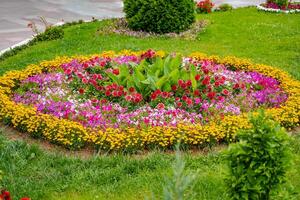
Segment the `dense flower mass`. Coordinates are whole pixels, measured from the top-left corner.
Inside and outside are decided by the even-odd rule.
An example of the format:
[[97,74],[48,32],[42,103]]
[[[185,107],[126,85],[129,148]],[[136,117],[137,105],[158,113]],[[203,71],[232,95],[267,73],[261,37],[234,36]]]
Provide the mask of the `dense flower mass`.
[[197,1],[196,8],[196,9],[198,13],[211,13],[214,6],[214,3],[211,2],[211,0],[202,0],[198,2]]
[[61,58],[51,61],[43,62],[38,66],[33,65],[20,72],[10,72],[1,77],[0,92],[0,119],[6,123],[11,124],[20,130],[37,136],[41,136],[51,141],[70,147],[78,148],[88,144],[93,144],[105,149],[146,148],[155,145],[163,147],[173,145],[179,140],[188,145],[197,145],[212,141],[221,141],[233,138],[236,131],[241,128],[249,128],[247,113],[261,108],[265,109],[286,128],[299,126],[299,82],[292,79],[286,73],[271,67],[259,65],[254,65],[246,61],[233,58],[221,59],[217,57],[209,57],[198,53],[185,57],[174,54],[166,56],[164,52],[156,52],[152,50],[144,52],[135,52],[125,51],[118,54],[111,52],[85,57]]
[[272,12],[276,12],[293,13],[297,12],[296,13],[300,12],[300,3],[298,2],[289,1],[285,0],[267,0],[266,3],[262,4],[258,6],[258,9]]

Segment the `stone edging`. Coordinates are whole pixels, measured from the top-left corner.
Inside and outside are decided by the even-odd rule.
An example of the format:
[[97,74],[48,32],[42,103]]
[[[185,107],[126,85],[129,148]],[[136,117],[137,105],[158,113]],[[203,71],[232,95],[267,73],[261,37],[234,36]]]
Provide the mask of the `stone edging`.
[[285,13],[287,14],[292,13],[300,13],[300,9],[288,10],[275,9],[271,8],[267,8],[263,6],[259,5],[257,5],[257,9],[263,11],[270,12]]

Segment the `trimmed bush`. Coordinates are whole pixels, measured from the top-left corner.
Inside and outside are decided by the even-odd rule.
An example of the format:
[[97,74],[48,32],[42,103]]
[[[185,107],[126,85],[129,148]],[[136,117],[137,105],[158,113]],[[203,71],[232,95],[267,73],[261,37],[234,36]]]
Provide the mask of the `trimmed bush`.
[[286,170],[290,162],[290,150],[288,146],[288,136],[284,129],[279,126],[279,124],[275,122],[265,115],[263,111],[260,111],[259,115],[255,117],[253,115],[250,119],[253,128],[248,130],[242,131],[239,135],[240,142],[230,146],[228,152],[226,154],[229,166],[229,175],[226,180],[231,199],[240,200],[249,199],[266,200],[270,199],[270,194],[272,190],[276,189],[279,185],[285,181],[285,176]]
[[166,33],[174,32],[178,33],[187,30],[195,20],[195,4],[193,0],[124,0],[124,11],[126,14],[126,20],[127,18],[129,28],[138,31],[152,32],[161,34]]
[[233,10],[233,8],[230,4],[224,3],[225,4],[221,4],[218,8],[219,11],[224,11],[222,12],[229,11]]

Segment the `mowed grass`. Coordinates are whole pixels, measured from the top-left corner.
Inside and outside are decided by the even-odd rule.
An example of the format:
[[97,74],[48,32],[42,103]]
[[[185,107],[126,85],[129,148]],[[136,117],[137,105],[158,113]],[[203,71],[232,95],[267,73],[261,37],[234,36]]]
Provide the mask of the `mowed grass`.
[[[292,15],[259,12],[254,8],[244,8],[228,12],[197,16],[198,18],[210,20],[210,25],[199,36],[199,40],[191,41],[176,39],[151,38],[141,39],[126,36],[108,35],[96,35],[97,29],[105,24],[105,22],[95,22],[73,26],[65,29],[65,36],[63,40],[39,43],[0,63],[0,75],[10,70],[21,69],[30,64],[51,59],[57,56],[98,53],[105,50],[112,50],[119,51],[124,49],[139,50],[145,50],[151,48],[157,50],[164,50],[168,52],[180,52],[186,54],[197,51],[224,56],[232,55],[250,59],[257,63],[267,64],[282,68],[300,80],[300,15]],[[66,156],[60,154],[43,151],[34,145],[27,145],[23,142],[12,142],[0,136],[0,169],[4,171],[4,178],[2,183],[13,194],[14,200],[24,196],[30,196],[33,200],[54,199],[85,199],[143,199],[154,194],[160,198],[165,184],[165,176],[170,175],[172,171],[171,167],[174,160],[173,155],[155,151],[144,155],[119,155],[96,156],[85,159]],[[185,153],[186,173],[193,173],[198,175],[193,192],[196,195],[192,199],[227,199],[224,180],[226,166],[221,152],[213,151],[205,155],[200,153],[194,154]],[[300,199],[300,139],[297,135],[292,143],[294,163],[288,173],[289,183],[284,185],[279,195],[273,195],[274,199],[285,199],[285,194],[288,199]]]
[[[174,155],[156,151],[142,155],[121,155],[123,154],[95,156],[86,159],[69,156],[67,157],[58,153],[51,153],[40,150],[40,148],[34,145],[29,145],[24,142],[16,141],[9,141],[0,135],[0,167],[4,172],[4,178],[2,184],[13,194],[14,200],[24,196],[29,196],[34,200],[78,200],[110,199],[119,200],[125,199],[132,200],[137,200],[144,199],[153,195],[162,200],[163,189],[166,184],[166,177],[172,176],[172,167],[175,157]],[[190,199],[222,200],[227,199],[224,178],[227,170],[222,151],[212,151],[207,154],[202,154],[199,152],[196,154],[184,153],[184,159],[186,163],[185,173],[189,174],[192,173],[196,175],[193,190],[189,189],[187,193],[192,191],[193,195]],[[288,172],[288,183],[284,184],[279,194],[273,194],[272,199],[300,199],[300,136],[293,137],[291,144],[293,155],[293,164]]]
[[157,50],[164,50],[168,52],[180,52],[187,54],[197,51],[224,56],[232,55],[244,58],[248,58],[257,63],[267,64],[284,69],[289,72],[298,79],[300,79],[300,16],[297,14],[280,14],[260,12],[253,8],[243,8],[228,12],[220,12],[207,15],[198,15],[198,19],[206,19],[210,21],[210,25],[199,36],[199,40],[195,41],[191,41],[179,39],[153,38],[141,39],[127,36],[109,35],[96,35],[97,29],[104,25],[104,22],[96,22],[69,27],[65,31],[65,38],[61,40],[48,42],[43,42],[27,49],[15,56],[11,57],[0,63],[0,75],[8,70],[24,68],[27,64],[36,63],[42,60],[46,60],[51,59],[57,56],[69,55],[98,53],[107,50],[112,50],[119,51],[124,49],[139,50],[145,50],[151,48]]

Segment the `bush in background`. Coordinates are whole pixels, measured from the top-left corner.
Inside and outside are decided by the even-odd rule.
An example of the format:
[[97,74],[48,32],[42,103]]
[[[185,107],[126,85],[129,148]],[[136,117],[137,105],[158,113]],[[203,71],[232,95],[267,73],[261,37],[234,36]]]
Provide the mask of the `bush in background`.
[[229,11],[233,10],[233,8],[230,4],[224,3],[225,4],[221,4],[218,8],[217,7],[218,11],[224,11],[222,12]]
[[226,154],[229,166],[229,174],[226,180],[228,187],[229,194],[232,199],[251,199],[266,200],[270,199],[270,192],[284,182],[286,170],[290,162],[290,151],[288,147],[288,136],[284,129],[279,126],[280,125],[272,120],[261,111],[258,116],[251,116],[250,121],[253,126],[252,129],[243,131],[238,135],[240,142],[236,144],[230,145],[230,146]]
[[126,14],[126,19],[128,23],[129,28],[138,31],[152,32],[161,34],[166,33],[174,32],[178,33],[187,30],[192,24],[195,20],[195,9],[193,0],[124,0],[124,11]]
[[64,32],[62,28],[60,27],[52,27],[47,29],[46,28],[45,32],[41,33],[37,35],[36,35],[32,41],[32,42],[49,41],[53,40],[62,39],[64,35]]

